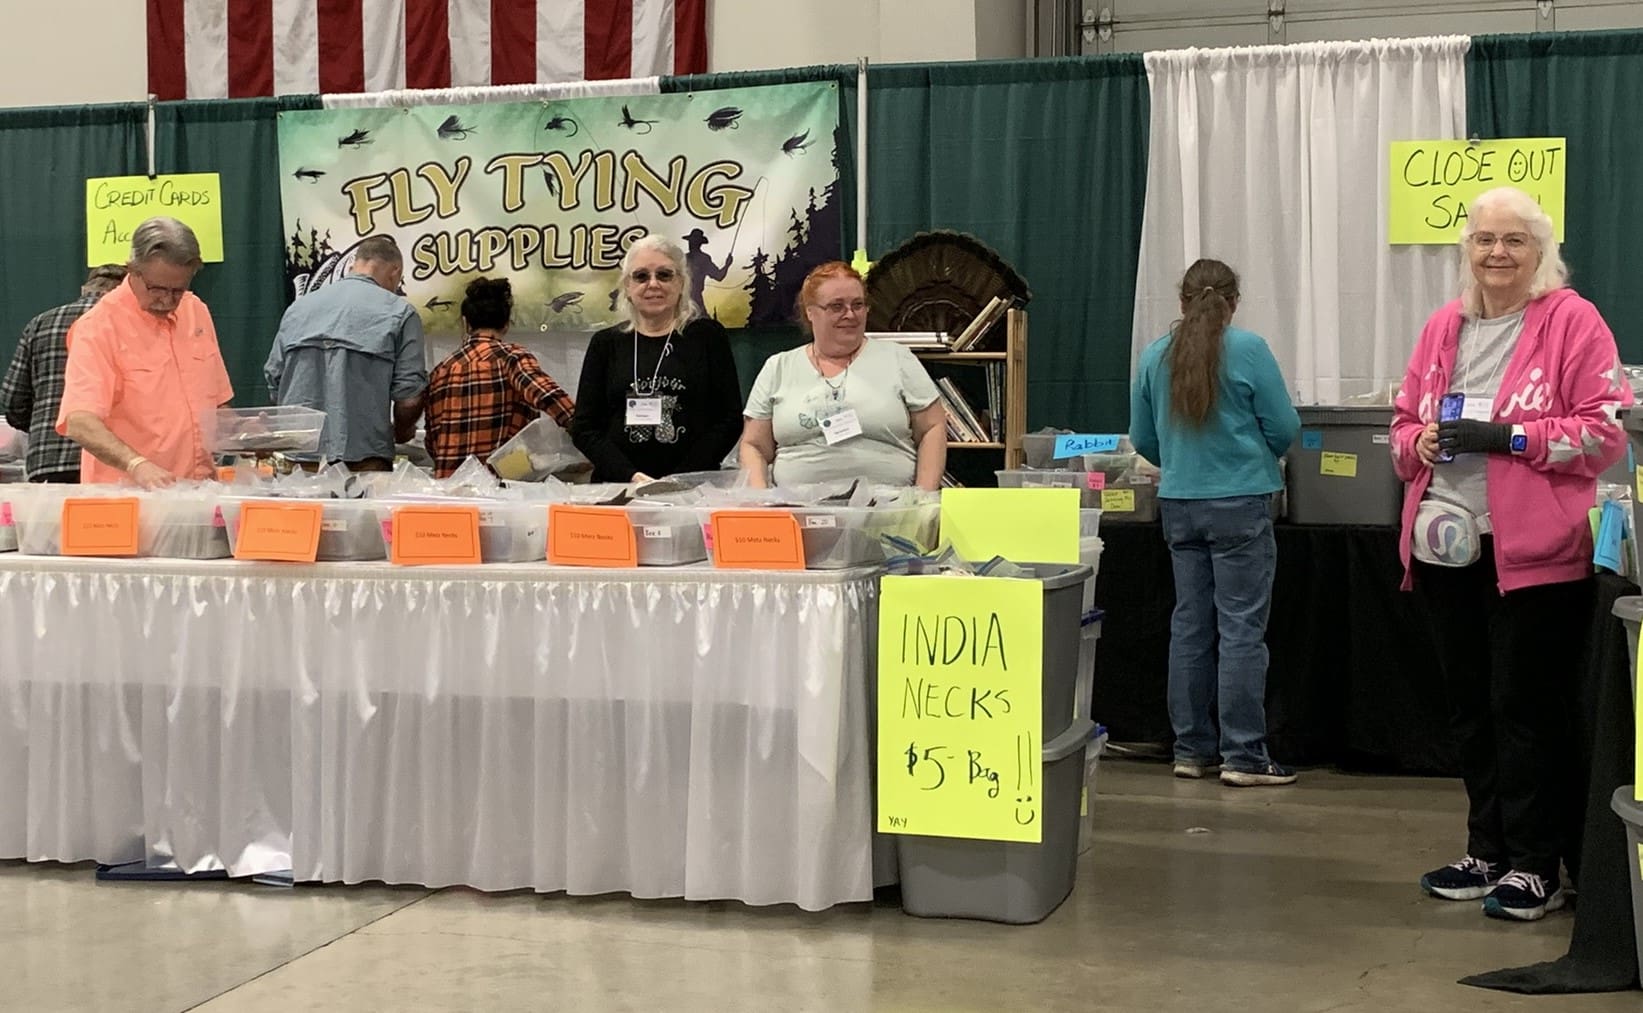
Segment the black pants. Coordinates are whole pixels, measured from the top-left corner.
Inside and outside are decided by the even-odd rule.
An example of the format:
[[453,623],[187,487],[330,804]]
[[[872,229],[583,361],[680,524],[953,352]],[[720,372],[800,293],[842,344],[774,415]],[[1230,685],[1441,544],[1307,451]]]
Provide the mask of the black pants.
[[1542,585],[1499,594],[1492,539],[1484,538],[1481,562],[1459,569],[1415,564],[1417,586],[1434,622],[1439,666],[1469,801],[1467,852],[1474,857],[1550,878],[1556,875],[1565,845],[1562,828],[1574,795],[1570,689],[1591,607],[1592,580]]

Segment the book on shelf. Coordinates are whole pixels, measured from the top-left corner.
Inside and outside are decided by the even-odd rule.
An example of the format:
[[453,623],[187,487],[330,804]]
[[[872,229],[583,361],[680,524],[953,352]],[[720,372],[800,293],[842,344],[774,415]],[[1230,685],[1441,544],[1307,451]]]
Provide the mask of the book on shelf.
[[865,337],[893,342],[915,351],[947,352],[951,349],[952,338],[946,331],[927,331],[925,332],[869,332]]
[[1002,364],[997,362],[988,362],[985,368],[988,403],[988,421],[992,438],[991,442],[1002,443],[1002,419],[1003,373]]
[[999,296],[994,296],[951,343],[953,352],[965,352],[977,350],[990,332],[998,320],[1002,318],[1013,304],[1013,299]]
[[962,392],[950,378],[944,377],[937,380],[937,386],[950,417],[956,418],[960,429],[966,435],[958,442],[970,442],[977,443],[998,442],[990,437],[993,431],[991,424],[981,419]]

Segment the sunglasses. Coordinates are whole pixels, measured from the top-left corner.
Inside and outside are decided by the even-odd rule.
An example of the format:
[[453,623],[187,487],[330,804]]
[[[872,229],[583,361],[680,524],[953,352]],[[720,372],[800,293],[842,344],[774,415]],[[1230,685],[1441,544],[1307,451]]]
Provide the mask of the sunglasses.
[[653,276],[660,283],[666,284],[672,282],[677,277],[677,273],[669,268],[660,268],[653,273],[646,269],[639,269],[632,272],[629,277],[632,281],[642,285],[650,282]]

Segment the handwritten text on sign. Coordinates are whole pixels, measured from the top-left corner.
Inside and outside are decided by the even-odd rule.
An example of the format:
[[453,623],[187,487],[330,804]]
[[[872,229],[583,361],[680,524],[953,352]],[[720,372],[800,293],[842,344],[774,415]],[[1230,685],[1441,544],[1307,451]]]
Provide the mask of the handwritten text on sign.
[[1042,647],[1043,591],[1039,581],[948,576],[884,577],[879,610],[878,785],[879,831],[905,834],[1038,843],[1042,841]]
[[1114,452],[1118,449],[1120,438],[1113,434],[1062,434],[1056,436],[1052,452],[1053,458],[1060,459],[1088,453]]
[[1514,186],[1534,197],[1551,218],[1557,240],[1564,239],[1564,204],[1566,184],[1566,141],[1562,138],[1527,138],[1472,142],[1447,140],[1392,142],[1390,146],[1388,242],[1392,244],[1449,244],[1457,241],[1472,201],[1482,193],[1500,186]]
[[217,172],[173,175],[93,178],[86,180],[87,266],[126,262],[130,256],[132,234],[137,225],[150,218],[163,215],[175,218],[192,227],[200,244],[202,261],[213,263],[224,261],[220,178]]

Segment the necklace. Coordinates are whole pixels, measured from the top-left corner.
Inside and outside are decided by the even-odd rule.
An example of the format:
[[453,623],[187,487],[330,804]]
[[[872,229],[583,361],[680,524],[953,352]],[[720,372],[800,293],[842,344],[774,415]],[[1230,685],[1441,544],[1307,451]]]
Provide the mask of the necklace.
[[[847,358],[844,368],[839,375],[838,383],[835,383],[822,372],[821,365],[822,355],[817,351],[814,342],[808,349],[809,357],[818,376],[829,390],[829,400],[836,401],[842,400],[844,388],[847,382],[849,370],[854,360],[859,354],[861,350],[860,344]],[[836,357],[825,357],[831,359],[836,359]]]

